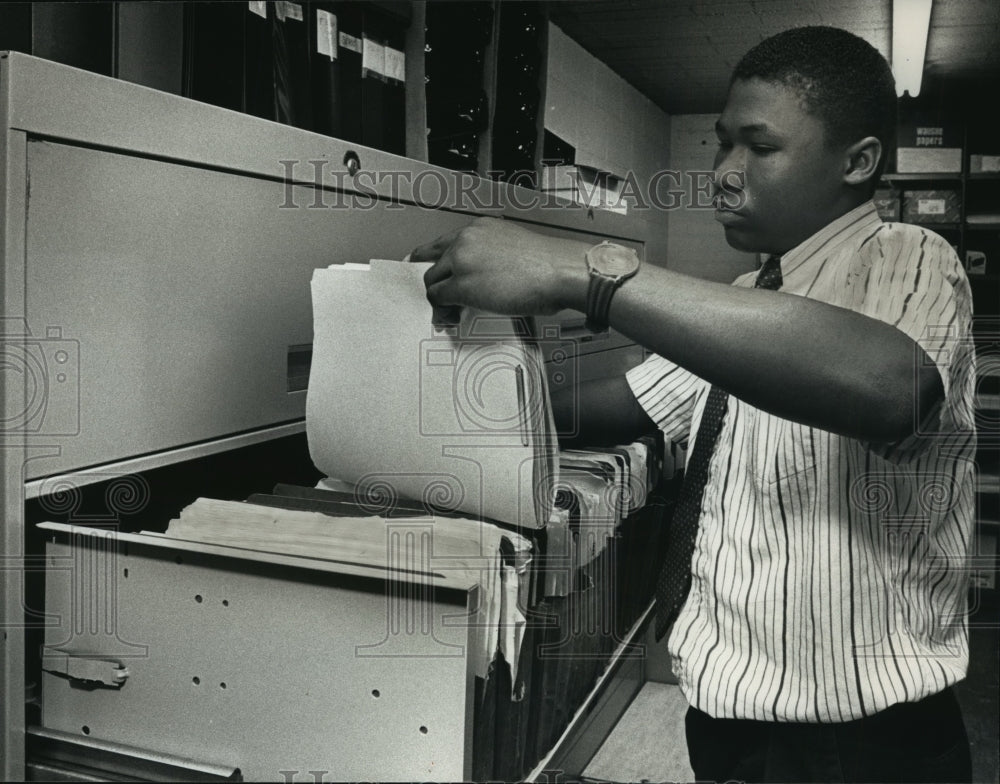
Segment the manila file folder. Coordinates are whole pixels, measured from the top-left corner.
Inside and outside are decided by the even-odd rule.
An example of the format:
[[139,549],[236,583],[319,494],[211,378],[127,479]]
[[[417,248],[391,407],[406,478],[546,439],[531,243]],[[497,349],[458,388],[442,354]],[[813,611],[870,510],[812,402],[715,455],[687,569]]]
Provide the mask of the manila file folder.
[[557,477],[557,445],[541,349],[531,338],[528,322],[465,308],[457,325],[435,325],[422,280],[428,264],[373,259],[369,264],[341,264],[314,271],[312,283],[314,337],[306,416],[310,453],[315,465],[329,476],[353,484],[358,502],[382,510],[399,497],[419,501],[430,511],[451,511],[530,528],[543,527],[551,516]]

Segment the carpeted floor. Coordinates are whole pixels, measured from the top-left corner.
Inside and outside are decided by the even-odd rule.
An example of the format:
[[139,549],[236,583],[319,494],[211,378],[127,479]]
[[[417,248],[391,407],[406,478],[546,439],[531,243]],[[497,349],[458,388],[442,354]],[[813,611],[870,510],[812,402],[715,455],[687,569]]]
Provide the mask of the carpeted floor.
[[684,715],[687,709],[687,704],[676,685],[647,682],[584,772],[585,778],[606,781],[629,782],[688,782],[694,779],[688,762],[684,733]]

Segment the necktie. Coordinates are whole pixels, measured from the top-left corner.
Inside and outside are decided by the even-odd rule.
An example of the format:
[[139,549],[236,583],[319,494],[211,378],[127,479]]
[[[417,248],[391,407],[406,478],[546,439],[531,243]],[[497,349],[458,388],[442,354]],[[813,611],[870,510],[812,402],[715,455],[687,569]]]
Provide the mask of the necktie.
[[[676,618],[689,592],[691,583],[691,564],[710,460],[716,444],[728,403],[728,393],[713,385],[709,392],[670,526],[670,535],[663,563],[656,585],[656,612],[655,629],[656,639],[660,640]],[[778,289],[783,284],[779,257],[771,255],[762,266],[755,281],[755,288]]]

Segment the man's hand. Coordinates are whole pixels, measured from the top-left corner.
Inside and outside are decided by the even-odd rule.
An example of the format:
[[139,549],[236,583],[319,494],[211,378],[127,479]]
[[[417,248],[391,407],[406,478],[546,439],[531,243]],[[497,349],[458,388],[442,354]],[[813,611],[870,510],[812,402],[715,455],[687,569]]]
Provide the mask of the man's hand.
[[505,315],[546,315],[565,308],[584,309],[589,280],[585,258],[588,243],[549,237],[523,228],[509,221],[480,217],[463,229],[443,236],[412,251],[410,259],[415,262],[435,262],[424,277],[428,300],[438,309],[454,306],[468,306]]

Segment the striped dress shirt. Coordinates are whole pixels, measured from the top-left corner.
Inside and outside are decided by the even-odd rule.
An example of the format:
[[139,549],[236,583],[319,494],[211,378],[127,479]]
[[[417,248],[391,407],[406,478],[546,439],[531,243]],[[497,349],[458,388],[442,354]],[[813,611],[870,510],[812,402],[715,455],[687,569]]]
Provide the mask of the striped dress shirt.
[[[969,659],[966,614],[968,579],[967,558],[974,526],[974,353],[971,338],[971,293],[956,252],[938,235],[912,225],[881,222],[871,201],[840,217],[782,257],[783,292],[826,302],[891,324],[915,340],[941,373],[946,399],[910,437],[894,444],[872,444],[778,418],[731,397],[709,468],[692,565],[692,588],[667,639],[676,675],[688,703],[715,717],[797,722],[839,722],[865,717],[896,703],[919,700],[964,677]],[[634,395],[670,440],[694,439],[710,385],[655,354],[627,374]],[[753,273],[738,278],[733,285],[752,287]]]

